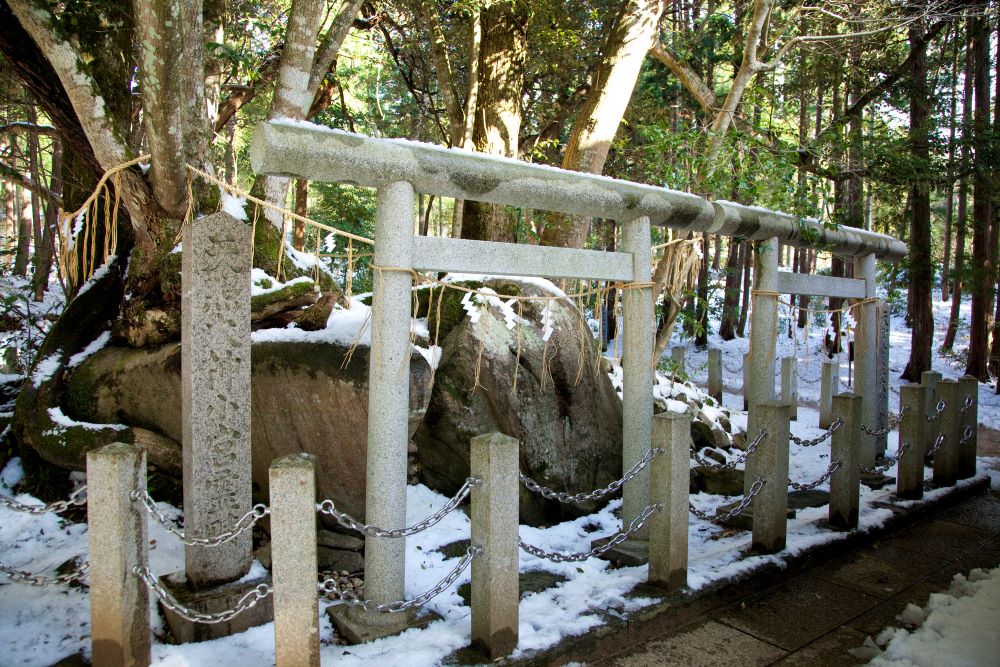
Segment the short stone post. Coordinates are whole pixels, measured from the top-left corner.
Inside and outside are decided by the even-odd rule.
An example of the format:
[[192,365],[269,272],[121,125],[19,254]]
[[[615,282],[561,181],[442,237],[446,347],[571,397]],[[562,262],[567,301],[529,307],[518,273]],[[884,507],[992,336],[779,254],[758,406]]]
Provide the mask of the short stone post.
[[143,449],[123,443],[115,443],[87,453],[88,505],[88,542],[92,660],[94,665],[118,667],[145,667],[151,663],[151,639],[148,590],[144,582],[133,574],[133,567],[147,567],[147,526],[145,514],[141,513],[130,496],[132,491],[146,488],[146,458]]
[[[653,408],[652,396],[654,371],[652,362],[653,346],[653,304],[651,287],[636,287],[623,291],[622,300],[624,317],[622,334],[624,345],[622,361],[623,377],[623,474],[640,461],[650,451]],[[651,237],[649,217],[643,216],[622,224],[622,251],[632,254],[634,282],[647,285],[651,279]],[[623,490],[622,518],[625,526],[634,520],[649,504],[649,468],[642,470]],[[647,540],[648,530],[648,525],[634,535],[638,539]]]
[[797,421],[798,376],[797,363],[798,361],[796,357],[786,357],[781,359],[781,384],[782,388],[781,399],[790,405],[790,420]]
[[671,358],[673,363],[675,374],[682,374],[686,372],[685,364],[686,346],[675,346],[671,348]]
[[745,411],[749,410],[749,394],[751,390],[750,387],[750,355],[749,352],[743,355],[742,380],[743,404],[743,410]]
[[753,515],[752,550],[762,553],[774,553],[783,550],[786,544],[786,519],[788,503],[789,437],[788,404],[781,401],[770,400],[753,403],[748,422],[747,443],[753,442],[762,429],[768,434],[749,458],[746,465],[744,493],[748,495],[752,485],[759,476],[766,483],[753,501],[752,510]]
[[842,426],[831,435],[831,461],[840,460],[840,467],[831,475],[830,482],[829,510],[828,519],[830,525],[838,529],[849,530],[857,527],[859,512],[860,475],[861,422],[862,397],[852,393],[842,393],[833,397],[833,413],[844,422]]
[[824,360],[821,366],[821,376],[820,399],[818,428],[828,429],[834,420],[832,399],[839,391],[839,360]]
[[[250,271],[253,241],[251,225],[222,211],[183,225],[181,368],[184,521],[188,535],[213,536],[227,531],[252,508],[250,404],[251,400]],[[253,556],[250,530],[220,546],[185,546],[185,573],[190,589],[204,590],[242,578],[249,570]]]
[[930,426],[926,421],[924,409],[926,405],[926,394],[931,390],[922,384],[909,383],[900,387],[900,411],[904,413],[901,421],[898,440],[900,448],[908,443],[909,447],[901,454],[897,467],[897,496],[906,499],[920,499],[923,495],[925,444],[924,433]]
[[482,649],[491,661],[508,655],[517,647],[519,616],[519,549],[518,545],[519,481],[519,440],[499,433],[492,433],[471,438],[471,475],[483,481],[471,492],[471,545],[483,549],[483,553],[473,560],[471,589],[472,627],[471,632],[472,644]]
[[[921,374],[921,384],[929,389],[925,395],[926,403],[924,411],[926,417],[933,417],[936,411],[936,405],[939,399],[937,395],[937,383],[942,380],[942,376],[940,372],[932,371],[926,371]],[[933,448],[939,429],[934,429],[929,424],[922,430],[923,438],[923,450],[926,454]]]
[[653,417],[653,444],[664,452],[651,460],[651,503],[662,505],[662,509],[651,516],[649,523],[649,562],[648,581],[672,591],[687,584],[690,461],[690,450],[692,443],[690,432],[691,413],[664,412]]
[[[966,375],[959,379],[959,392],[961,416],[960,430],[961,438],[960,450],[958,470],[958,479],[964,479],[975,476],[977,465],[978,406],[979,381],[974,376]],[[971,399],[971,403],[965,409],[966,401]]]
[[722,375],[722,363],[721,350],[717,348],[712,348],[708,350],[708,389],[709,395],[721,405],[722,403],[723,386]]
[[[853,314],[857,324],[855,335],[855,373],[854,392],[862,397],[862,423],[873,430],[879,429],[878,419],[879,375],[878,358],[879,354],[878,337],[879,324],[878,319],[878,305],[876,299],[876,260],[872,253],[855,258],[855,277],[866,281],[866,298]],[[861,449],[861,464],[873,467],[878,456],[882,454],[880,438],[862,432],[858,434],[864,445]]]
[[938,487],[952,486],[957,482],[960,453],[960,446],[962,415],[960,411],[962,402],[960,397],[959,382],[955,380],[942,380],[937,383],[936,391],[937,397],[945,402],[946,406],[936,423],[927,425],[929,430],[937,436],[938,429],[944,436],[943,443],[936,453],[934,459],[934,473],[933,477],[934,485]]
[[276,667],[320,667],[317,574],[318,570],[317,559],[315,464],[313,458],[307,454],[283,456],[273,462],[269,471],[270,491],[271,543],[275,648]]

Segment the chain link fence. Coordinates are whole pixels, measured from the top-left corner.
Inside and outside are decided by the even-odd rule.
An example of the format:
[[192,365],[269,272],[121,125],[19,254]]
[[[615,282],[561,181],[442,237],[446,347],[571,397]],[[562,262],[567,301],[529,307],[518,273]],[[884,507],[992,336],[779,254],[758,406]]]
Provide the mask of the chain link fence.
[[605,487],[588,492],[582,492],[575,494],[570,494],[566,492],[558,492],[541,485],[531,478],[519,472],[520,482],[530,491],[538,494],[546,498],[568,504],[579,504],[604,498],[617,492],[622,486],[633,478],[642,470],[658,455],[665,452],[660,447],[649,450],[624,476]]
[[731,519],[741,514],[752,504],[753,500],[763,488],[766,483],[763,478],[758,477],[751,486],[750,492],[742,498],[740,502],[733,508],[721,515],[713,515],[697,508],[689,501],[689,510],[693,515],[702,520],[714,523],[722,523]]
[[268,507],[262,504],[255,505],[235,523],[233,528],[218,535],[206,537],[196,537],[188,536],[185,531],[177,527],[157,506],[155,502],[145,490],[135,490],[130,493],[130,498],[135,501],[166,530],[177,538],[185,545],[211,547],[220,545],[230,541],[253,527],[256,522],[268,515],[270,511]]
[[895,455],[886,459],[885,463],[877,466],[860,466],[861,472],[868,474],[883,474],[892,467],[897,464],[903,455],[910,447],[911,443],[907,442],[900,445]]
[[316,511],[332,517],[342,526],[368,536],[394,538],[401,538],[416,534],[438,523],[446,516],[457,508],[468,496],[473,488],[482,484],[482,480],[469,476],[453,498],[446,503],[439,511],[419,522],[407,527],[395,529],[388,529],[366,524],[343,512],[337,510],[333,501],[329,499],[324,500],[316,505]]
[[861,429],[870,436],[880,437],[886,435],[891,431],[897,428],[901,423],[905,415],[910,411],[911,407],[907,405],[902,408],[898,414],[890,418],[884,427],[877,429],[872,429],[862,423]]
[[0,563],[0,572],[6,575],[13,582],[26,584],[38,587],[69,584],[76,582],[83,584],[83,579],[88,576],[89,568],[88,563],[83,563],[73,571],[53,577],[48,577],[18,569]]
[[74,506],[84,506],[87,502],[86,494],[88,488],[84,485],[72,493],[68,499],[54,502],[43,505],[31,505],[23,503],[9,496],[4,495],[0,495],[0,504],[15,511],[37,515],[44,514],[50,512],[61,513]]
[[720,470],[734,469],[738,465],[744,464],[769,434],[765,429],[761,429],[757,436],[750,444],[744,453],[724,463],[720,463],[709,461],[701,456],[697,450],[692,449],[693,458],[699,465],[713,469]]
[[934,414],[926,417],[926,422],[931,423],[937,421],[947,406],[947,402],[942,399],[937,403]]
[[796,444],[805,447],[815,446],[820,444],[829,438],[844,425],[842,418],[838,417],[824,433],[817,437],[812,439],[806,439],[800,438],[791,433],[788,438]]
[[534,556],[558,563],[581,562],[603,554],[624,542],[641,529],[653,514],[663,509],[662,504],[653,504],[644,508],[636,518],[631,521],[627,529],[617,533],[606,543],[587,552],[565,553],[561,552],[547,551],[537,546],[526,543],[519,538],[518,542],[521,549]]
[[410,609],[422,607],[450,587],[470,565],[473,559],[482,555],[483,551],[481,547],[470,546],[457,565],[440,581],[436,585],[412,599],[396,601],[381,604],[373,600],[363,600],[353,591],[341,589],[335,578],[327,578],[316,585],[320,593],[334,596],[352,606],[362,608],[369,612],[390,613],[397,613],[404,612]]
[[189,621],[204,624],[215,624],[229,621],[245,611],[255,606],[262,600],[273,594],[273,589],[271,585],[264,583],[259,584],[241,597],[233,608],[219,612],[209,613],[199,612],[183,605],[173,596],[145,566],[137,566],[132,570],[132,574],[142,580],[163,606]]
[[830,464],[826,472],[815,481],[808,483],[798,483],[789,479],[789,487],[795,490],[812,490],[829,480],[834,473],[841,468],[842,464],[841,460],[835,459]]

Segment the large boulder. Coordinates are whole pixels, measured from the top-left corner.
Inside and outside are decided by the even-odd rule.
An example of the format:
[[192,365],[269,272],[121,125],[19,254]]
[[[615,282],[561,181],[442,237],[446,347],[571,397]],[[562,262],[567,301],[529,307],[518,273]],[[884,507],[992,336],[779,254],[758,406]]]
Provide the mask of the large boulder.
[[[622,405],[604,369],[592,335],[578,309],[567,300],[509,302],[510,296],[552,296],[538,283],[494,278],[483,283],[468,283],[468,287],[493,289],[499,296],[491,298],[473,297],[474,307],[461,291],[445,290],[441,307],[441,357],[426,417],[414,436],[421,463],[421,477],[430,487],[447,494],[455,492],[470,473],[470,438],[490,432],[501,432],[520,440],[520,470],[540,483],[560,491],[581,492],[604,486],[622,475]],[[521,487],[520,504],[521,521],[535,525],[578,515],[586,508],[547,501]],[[433,316],[428,329],[437,329]]]
[[[316,456],[317,491],[320,498],[332,498],[339,508],[363,519],[365,498],[369,347],[360,345],[349,355],[349,347],[325,342],[267,342],[252,345],[252,456],[254,491],[259,498],[267,499],[269,466],[276,457],[306,452]],[[181,442],[180,344],[170,344],[157,349],[105,348],[76,368],[70,380],[67,411],[73,419],[101,423],[117,422],[149,429]],[[431,370],[424,357],[414,350],[410,362],[410,435],[423,418],[430,396]]]

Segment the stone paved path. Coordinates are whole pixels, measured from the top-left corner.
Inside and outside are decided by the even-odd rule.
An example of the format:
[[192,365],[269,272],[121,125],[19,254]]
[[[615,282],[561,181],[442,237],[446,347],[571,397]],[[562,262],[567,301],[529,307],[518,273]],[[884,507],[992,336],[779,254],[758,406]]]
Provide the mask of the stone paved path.
[[[995,489],[942,511],[845,558],[829,562],[736,603],[711,612],[684,627],[592,665],[630,667],[667,665],[739,667],[745,665],[818,666],[858,665],[867,662],[850,655],[849,649],[860,647],[868,635],[873,637],[886,626],[899,624],[894,618],[911,602],[923,607],[930,593],[946,590],[954,574],[1000,565],[1000,492]],[[994,431],[982,450],[996,448],[1000,439]]]

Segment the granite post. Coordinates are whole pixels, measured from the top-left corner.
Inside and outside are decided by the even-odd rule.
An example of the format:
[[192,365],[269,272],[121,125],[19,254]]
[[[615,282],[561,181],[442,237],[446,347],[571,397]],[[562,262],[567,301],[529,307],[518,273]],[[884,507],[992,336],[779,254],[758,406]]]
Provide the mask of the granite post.
[[[410,340],[412,275],[408,271],[412,266],[414,207],[414,189],[408,182],[394,182],[378,190],[377,197],[370,360],[366,484],[366,523],[388,529],[404,527],[406,518],[405,499],[407,481]],[[382,604],[404,599],[405,544],[403,539],[368,536],[365,545],[365,599]],[[389,626],[393,632],[403,630],[413,614],[383,614],[358,609],[350,611],[358,616],[356,620],[375,626]]]
[[671,350],[671,357],[673,364],[675,374],[682,374],[686,373],[685,363],[686,347],[684,346],[674,346]]
[[[873,253],[855,258],[855,277],[866,282],[866,298],[854,312],[854,317],[857,323],[855,335],[855,373],[854,392],[862,397],[862,423],[872,430],[880,428],[878,420],[879,385],[878,308],[876,286],[876,261]],[[863,444],[860,452],[862,465],[873,466],[876,460],[882,453],[880,439],[863,432],[858,434]]]
[[745,477],[745,494],[749,494],[753,482],[760,476],[765,484],[753,501],[752,549],[760,553],[774,553],[783,550],[786,545],[789,467],[789,405],[781,401],[770,400],[753,403],[748,423],[747,438],[751,443],[762,429],[768,433],[747,461]]
[[927,402],[926,395],[931,390],[922,384],[908,383],[900,387],[900,409],[903,414],[900,426],[898,441],[901,448],[905,443],[910,445],[902,454],[897,465],[897,488],[896,495],[905,499],[920,499],[923,495],[925,444],[924,431],[929,428],[924,410]]
[[[926,417],[932,417],[936,411],[936,405],[939,399],[937,395],[937,384],[942,380],[942,376],[940,372],[932,371],[926,371],[921,374],[921,379],[920,383],[929,389],[925,394],[926,404],[924,410]],[[926,456],[934,445],[939,429],[931,428],[930,423],[922,430],[923,444],[923,450]]]
[[775,237],[756,243],[755,284],[752,302],[749,362],[749,387],[744,386],[744,394],[749,403],[748,409],[752,412],[756,402],[771,401],[775,398],[775,387],[774,368],[777,333],[777,315],[778,311],[777,280],[778,241]]
[[781,359],[781,386],[782,388],[781,399],[790,405],[790,418],[793,422],[797,420],[798,378],[798,372],[797,365],[798,361],[796,357],[786,357]]
[[133,574],[133,567],[147,567],[147,526],[145,514],[140,512],[130,496],[132,491],[146,489],[146,458],[143,449],[123,443],[114,443],[87,453],[88,507],[87,511],[92,661],[94,665],[117,667],[145,667],[151,662],[151,638],[148,589],[143,581]]
[[[960,425],[961,440],[958,467],[958,479],[964,479],[975,476],[977,464],[978,406],[979,381],[974,376],[966,375],[959,379],[959,392],[961,416]],[[972,401],[966,409],[965,405],[968,398]]]
[[661,505],[662,509],[651,516],[649,522],[649,582],[673,591],[687,584],[690,463],[690,449],[692,444],[690,429],[692,419],[690,413],[663,412],[653,417],[653,442],[664,452],[651,460],[651,483],[650,494],[652,503]]
[[472,561],[471,605],[472,611],[471,631],[472,643],[483,650],[491,661],[507,656],[516,648],[518,641],[519,607],[519,549],[518,545],[519,479],[519,440],[499,433],[491,433],[471,438],[471,475],[483,481],[471,492],[471,545],[483,549],[483,553]]
[[818,428],[827,429],[834,422],[832,398],[839,392],[839,362],[835,360],[824,360],[821,366],[821,376],[820,399]]
[[[252,250],[252,227],[223,211],[196,219],[183,226],[181,339],[183,487],[185,531],[192,536],[213,536],[228,530],[252,508],[250,420],[251,354],[250,325],[250,274]],[[248,571],[252,560],[250,531],[216,547],[185,546],[185,575],[190,587],[203,590],[242,578]]]
[[[645,456],[651,447],[653,370],[653,307],[651,287],[643,286],[624,290],[622,297],[624,318],[623,327],[624,347],[622,360],[623,374],[623,473],[628,471]],[[633,282],[647,286],[651,279],[651,242],[649,217],[641,217],[622,223],[622,251],[633,254]],[[649,471],[646,467],[623,490],[622,518],[625,526],[635,519],[649,503]],[[648,525],[634,535],[636,539],[648,539]]]
[[833,411],[844,423],[831,437],[831,461],[839,460],[842,465],[830,476],[830,487],[828,521],[835,529],[848,530],[857,527],[859,514],[860,474],[860,426],[862,403],[862,397],[852,393],[842,393],[833,397]]
[[276,667],[320,667],[320,656],[317,577],[318,568],[317,557],[315,462],[311,456],[304,454],[284,456],[274,461],[269,469],[271,544],[275,649]]
[[717,348],[712,348],[708,350],[708,389],[709,395],[717,401],[721,406],[722,402],[723,387],[722,374],[722,363],[721,350]]
[[962,420],[960,390],[958,381],[949,379],[938,382],[936,388],[937,398],[946,402],[946,407],[936,422],[927,425],[929,431],[936,434],[939,429],[944,436],[944,442],[935,454],[933,482],[936,487],[952,486],[957,482],[960,453],[961,426]]
[[743,410],[748,412],[749,408],[750,378],[750,352],[743,354],[742,381],[743,403]]

